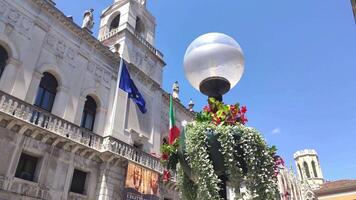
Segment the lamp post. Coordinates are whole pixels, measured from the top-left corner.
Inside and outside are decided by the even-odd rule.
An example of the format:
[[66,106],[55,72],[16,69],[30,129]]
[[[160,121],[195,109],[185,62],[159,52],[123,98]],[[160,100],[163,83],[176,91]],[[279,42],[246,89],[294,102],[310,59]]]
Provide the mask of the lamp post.
[[[243,53],[241,47],[233,38],[221,33],[208,33],[200,36],[191,43],[187,49],[184,58],[184,68],[186,77],[192,86],[208,97],[212,97],[219,101],[222,101],[222,96],[235,86],[241,78],[244,70],[244,62]],[[219,172],[218,168],[225,168],[222,164],[224,160],[219,160],[222,156],[218,149],[211,149],[210,156],[214,164],[214,170],[218,175],[221,181],[220,188],[220,195],[223,199],[227,199],[226,188],[226,182],[228,179],[227,174]],[[213,142],[212,141],[211,146],[215,147],[220,145]]]

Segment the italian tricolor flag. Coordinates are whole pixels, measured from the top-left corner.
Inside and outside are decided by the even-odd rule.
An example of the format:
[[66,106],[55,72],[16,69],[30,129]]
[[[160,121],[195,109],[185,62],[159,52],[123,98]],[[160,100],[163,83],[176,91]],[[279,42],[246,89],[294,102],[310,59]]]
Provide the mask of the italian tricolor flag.
[[170,102],[169,119],[170,119],[169,124],[169,131],[168,140],[169,144],[173,144],[175,140],[179,137],[180,133],[180,132],[179,128],[175,125],[175,119],[174,115],[173,102],[171,94],[170,97]]

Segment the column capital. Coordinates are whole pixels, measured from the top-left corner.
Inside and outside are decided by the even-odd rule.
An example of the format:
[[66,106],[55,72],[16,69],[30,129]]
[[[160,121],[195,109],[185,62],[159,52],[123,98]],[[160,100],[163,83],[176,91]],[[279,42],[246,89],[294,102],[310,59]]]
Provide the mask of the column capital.
[[11,56],[8,60],[8,64],[10,64],[14,66],[18,67],[22,65],[22,62],[19,60],[12,57]]
[[58,92],[63,92],[68,93],[69,91],[69,87],[62,85],[57,88]]

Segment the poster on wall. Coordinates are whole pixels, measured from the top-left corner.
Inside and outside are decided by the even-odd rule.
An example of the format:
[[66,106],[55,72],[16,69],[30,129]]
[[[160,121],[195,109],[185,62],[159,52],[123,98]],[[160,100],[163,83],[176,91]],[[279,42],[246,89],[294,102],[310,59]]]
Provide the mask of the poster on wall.
[[159,200],[159,175],[158,173],[151,170],[149,170],[138,165],[129,162],[128,165],[127,173],[125,183],[124,196],[124,200]]

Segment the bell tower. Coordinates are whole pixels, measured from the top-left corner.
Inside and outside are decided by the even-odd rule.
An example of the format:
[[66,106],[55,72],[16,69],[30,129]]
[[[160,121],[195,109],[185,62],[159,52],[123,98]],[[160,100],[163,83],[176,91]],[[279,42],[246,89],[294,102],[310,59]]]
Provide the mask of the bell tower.
[[162,74],[165,63],[163,59],[163,54],[154,47],[155,41],[155,30],[156,24],[155,19],[146,7],[146,0],[114,0],[112,5],[102,11],[100,18],[100,25],[98,39],[112,51],[120,55],[127,63],[127,68],[136,86],[145,100],[147,112],[143,113],[139,111],[137,105],[133,101],[128,98],[127,93],[121,90],[117,91],[116,99],[113,100],[113,112],[109,117],[111,120],[105,131],[105,135],[111,135],[129,144],[135,145],[147,152],[159,152],[160,144],[160,133],[157,127],[160,123],[160,112],[153,112],[161,109],[162,95],[161,91],[162,83]]
[[304,149],[306,150],[297,151],[294,155],[294,159],[296,164],[298,176],[301,181],[306,181],[310,185],[312,189],[316,189],[320,187],[324,182],[324,180],[320,165],[319,159],[317,153],[314,149]]
[[136,66],[147,75],[151,77],[155,82],[161,85],[162,80],[162,70],[165,64],[163,60],[163,54],[154,47],[155,37],[155,25],[156,27],[155,19],[147,9],[146,6],[146,0],[114,0],[114,3],[103,11],[100,18],[101,19],[98,39],[112,51],[118,53],[128,62]]

